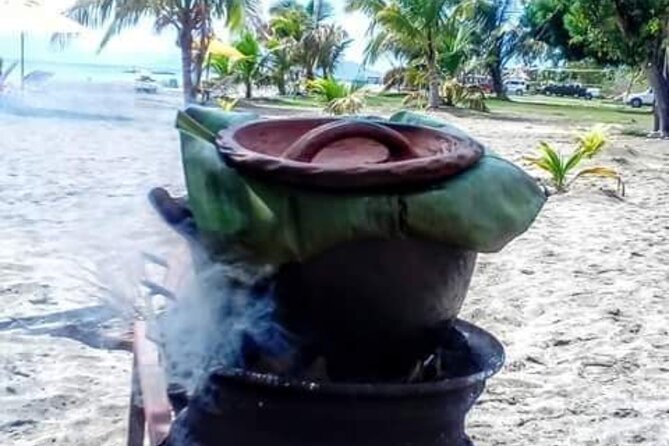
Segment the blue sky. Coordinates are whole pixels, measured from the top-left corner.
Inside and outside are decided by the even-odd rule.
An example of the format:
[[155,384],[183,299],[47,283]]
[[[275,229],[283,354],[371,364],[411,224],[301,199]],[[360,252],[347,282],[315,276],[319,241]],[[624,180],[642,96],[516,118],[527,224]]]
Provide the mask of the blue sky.
[[[128,30],[113,39],[100,54],[96,54],[102,31],[93,31],[76,39],[63,51],[50,46],[48,36],[33,33],[27,37],[26,51],[28,59],[56,62],[77,62],[122,65],[141,65],[149,60],[154,64],[178,66],[179,54],[175,44],[175,35],[169,28],[159,35],[154,33],[151,26],[151,20],[147,21],[134,29]],[[356,62],[361,62],[365,43],[363,38],[369,22],[362,14],[344,14],[342,1],[335,1],[335,21],[345,28],[354,41],[347,51],[344,59]],[[19,38],[17,34],[3,34],[0,30],[0,57],[11,59],[18,58]],[[72,1],[70,0],[50,0],[49,4],[65,9]],[[265,15],[274,0],[260,0]],[[390,65],[388,61],[381,61],[374,66],[378,69],[386,69]],[[220,29],[218,34],[225,34],[224,30]]]

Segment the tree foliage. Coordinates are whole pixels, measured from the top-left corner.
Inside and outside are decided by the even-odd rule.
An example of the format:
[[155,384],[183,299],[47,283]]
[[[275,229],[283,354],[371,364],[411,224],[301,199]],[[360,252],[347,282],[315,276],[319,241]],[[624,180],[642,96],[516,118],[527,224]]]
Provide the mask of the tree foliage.
[[515,19],[513,14],[518,6],[518,0],[480,0],[476,2],[474,21],[476,33],[475,43],[481,64],[492,79],[493,89],[498,97],[506,99],[506,95],[503,83],[503,70],[506,65],[518,51],[527,38],[527,33],[519,21]]
[[550,44],[555,44],[568,57],[587,55],[601,62],[614,63],[643,68],[655,92],[657,127],[664,135],[669,135],[669,74],[668,70],[669,12],[669,0],[532,0],[528,6],[526,17],[538,37]]
[[456,62],[464,60],[462,55],[470,43],[469,36],[465,36],[459,28],[470,29],[464,26],[468,20],[467,12],[473,5],[473,1],[439,0],[347,0],[347,10],[352,11],[361,11],[370,18],[371,24],[368,33],[369,41],[365,52],[367,62],[375,62],[382,54],[389,53],[409,60],[409,65],[423,65],[428,73],[429,83],[429,106],[434,108],[440,105],[439,87],[442,74],[440,63],[445,63],[452,71],[456,71]]
[[101,50],[111,38],[124,30],[135,26],[144,18],[154,19],[154,29],[159,32],[169,27],[177,31],[178,35],[177,43],[182,53],[182,78],[185,102],[193,102],[201,77],[209,40],[212,38],[212,20],[224,18],[228,26],[238,30],[244,23],[244,18],[257,15],[257,0],[193,0],[189,1],[171,0],[78,0],[68,11],[69,16],[86,26],[106,29],[100,44]]
[[286,89],[285,85],[291,76],[291,69],[298,68],[307,79],[314,79],[318,69],[324,77],[333,76],[336,66],[340,62],[345,50],[352,43],[346,32],[341,26],[326,22],[331,18],[333,9],[331,4],[326,1],[310,1],[303,3],[296,0],[281,0],[270,7],[269,38],[268,46],[272,51],[272,62],[273,72],[272,77],[283,95]]
[[352,85],[348,85],[329,77],[312,80],[307,83],[307,90],[321,99],[321,101],[325,104],[324,111],[333,115],[352,114],[357,114],[364,107],[365,101],[365,92],[360,86]]
[[262,71],[264,66],[265,58],[261,44],[257,37],[251,31],[244,31],[234,43],[234,47],[244,56],[233,63],[231,69],[239,81],[243,83],[245,88],[245,97],[248,99],[252,98],[253,87],[260,79],[263,75]]

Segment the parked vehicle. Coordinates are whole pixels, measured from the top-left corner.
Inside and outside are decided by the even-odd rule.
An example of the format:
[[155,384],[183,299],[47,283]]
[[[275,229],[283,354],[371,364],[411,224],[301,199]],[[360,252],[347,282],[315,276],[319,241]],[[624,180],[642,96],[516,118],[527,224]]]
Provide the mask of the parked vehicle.
[[549,84],[542,89],[541,92],[546,95],[553,95],[563,97],[576,97],[588,99],[596,98],[601,96],[601,90],[598,88],[586,88],[579,84]]
[[590,87],[586,88],[586,92],[585,99],[601,98],[601,89],[596,87]]
[[509,79],[504,82],[504,87],[505,91],[509,94],[522,95],[526,93],[528,87],[526,81],[521,79]]
[[156,80],[147,75],[141,75],[136,79],[135,84],[135,91],[138,92],[155,94],[158,90],[158,84]]
[[628,104],[634,108],[639,108],[644,105],[653,105],[655,101],[655,96],[653,90],[649,88],[649,89],[643,92],[630,94],[625,99],[625,103]]

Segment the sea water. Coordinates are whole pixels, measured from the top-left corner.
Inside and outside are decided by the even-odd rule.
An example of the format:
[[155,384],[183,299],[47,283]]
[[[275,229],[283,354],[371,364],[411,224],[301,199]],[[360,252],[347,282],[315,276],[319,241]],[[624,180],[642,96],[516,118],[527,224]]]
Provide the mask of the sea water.
[[[167,84],[175,79],[180,85],[179,67],[152,65],[142,66],[64,62],[58,62],[34,60],[26,60],[25,65],[25,74],[27,75],[33,72],[45,72],[51,75],[49,80],[61,83],[79,83],[83,82],[98,83],[132,83],[141,75],[148,75],[161,84]],[[9,77],[10,84],[19,84],[20,76],[20,68],[17,66]],[[5,60],[5,70],[13,60]]]

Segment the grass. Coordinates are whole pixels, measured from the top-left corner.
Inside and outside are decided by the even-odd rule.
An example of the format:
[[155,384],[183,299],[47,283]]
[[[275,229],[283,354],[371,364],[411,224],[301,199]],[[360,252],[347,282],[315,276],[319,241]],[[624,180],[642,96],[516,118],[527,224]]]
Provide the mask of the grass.
[[[485,116],[493,119],[544,120],[569,121],[587,126],[591,126],[599,123],[621,125],[625,133],[632,134],[644,132],[651,128],[653,121],[653,117],[649,108],[635,109],[625,105],[608,101],[598,100],[587,101],[582,99],[561,98],[533,95],[531,96],[515,97],[510,101],[503,101],[493,98],[487,99],[486,103],[490,109],[490,113],[484,113],[458,109],[457,112],[471,116]],[[401,103],[405,95],[394,93],[387,94],[371,94],[366,97],[367,106],[362,114],[371,114],[407,108]],[[296,107],[319,108],[323,106],[316,98],[307,97],[282,97],[269,100],[273,105],[289,107]]]
[[529,96],[521,98],[514,98],[510,101],[503,101],[492,98],[488,100],[488,104],[493,114],[501,114],[519,117],[530,117],[549,120],[554,119],[578,122],[588,126],[599,123],[650,128],[653,118],[650,109],[636,109],[620,104],[598,100],[589,101],[576,99],[556,98],[541,96]]

